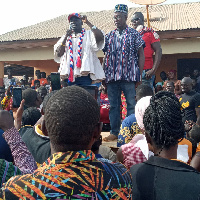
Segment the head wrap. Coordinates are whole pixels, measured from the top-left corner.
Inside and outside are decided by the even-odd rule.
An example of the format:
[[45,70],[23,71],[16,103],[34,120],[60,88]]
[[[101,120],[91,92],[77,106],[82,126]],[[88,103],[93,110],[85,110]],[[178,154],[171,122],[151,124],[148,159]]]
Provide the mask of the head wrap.
[[172,69],[167,73],[171,72],[175,74],[176,76],[176,70]]
[[161,86],[163,86],[163,83],[161,82],[157,82],[156,87],[160,85]]
[[137,103],[135,107],[135,115],[138,126],[142,129],[144,129],[143,118],[146,108],[150,105],[150,102],[151,96],[147,96],[142,98],[141,98]]
[[124,4],[117,4],[115,7],[114,12],[121,12],[127,14],[128,14],[128,6]]
[[68,21],[70,21],[71,17],[76,17],[81,19],[81,15],[77,13],[73,13],[68,16]]

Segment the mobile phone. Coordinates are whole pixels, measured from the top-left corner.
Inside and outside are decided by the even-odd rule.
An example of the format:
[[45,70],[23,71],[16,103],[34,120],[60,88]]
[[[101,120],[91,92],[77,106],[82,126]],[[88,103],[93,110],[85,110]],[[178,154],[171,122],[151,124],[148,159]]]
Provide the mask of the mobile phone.
[[60,90],[61,88],[60,77],[60,73],[54,72],[55,73],[51,73],[51,83],[52,91],[56,90]]
[[20,87],[16,87],[12,89],[13,93],[13,108],[17,108],[21,106],[20,105],[22,100],[22,89]]

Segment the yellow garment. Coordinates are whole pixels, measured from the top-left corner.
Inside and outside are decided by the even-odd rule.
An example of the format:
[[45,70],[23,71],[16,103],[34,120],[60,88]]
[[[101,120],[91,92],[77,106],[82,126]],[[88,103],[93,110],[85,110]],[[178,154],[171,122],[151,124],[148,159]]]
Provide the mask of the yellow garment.
[[42,131],[41,128],[41,124],[37,124],[39,125],[35,126],[35,130],[38,135],[45,136]]

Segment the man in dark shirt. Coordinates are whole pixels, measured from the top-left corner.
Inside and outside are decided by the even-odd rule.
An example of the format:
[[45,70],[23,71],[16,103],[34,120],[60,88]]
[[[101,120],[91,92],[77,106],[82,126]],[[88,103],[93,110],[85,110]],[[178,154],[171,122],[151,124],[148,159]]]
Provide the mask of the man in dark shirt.
[[200,125],[200,94],[192,90],[192,79],[189,77],[184,77],[181,82],[181,88],[183,93],[179,100],[183,109],[184,109],[183,120],[183,122],[190,120],[191,120],[195,122],[199,125]]

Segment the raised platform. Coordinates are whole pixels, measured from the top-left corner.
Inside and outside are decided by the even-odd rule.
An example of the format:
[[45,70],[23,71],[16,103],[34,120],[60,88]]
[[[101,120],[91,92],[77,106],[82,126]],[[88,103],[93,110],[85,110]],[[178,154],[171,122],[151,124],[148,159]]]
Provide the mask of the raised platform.
[[[117,138],[116,140],[108,142],[102,141],[102,145],[110,147],[110,148],[116,153],[118,149],[117,146]],[[106,137],[110,134],[109,130],[108,132],[101,132],[102,138]]]

